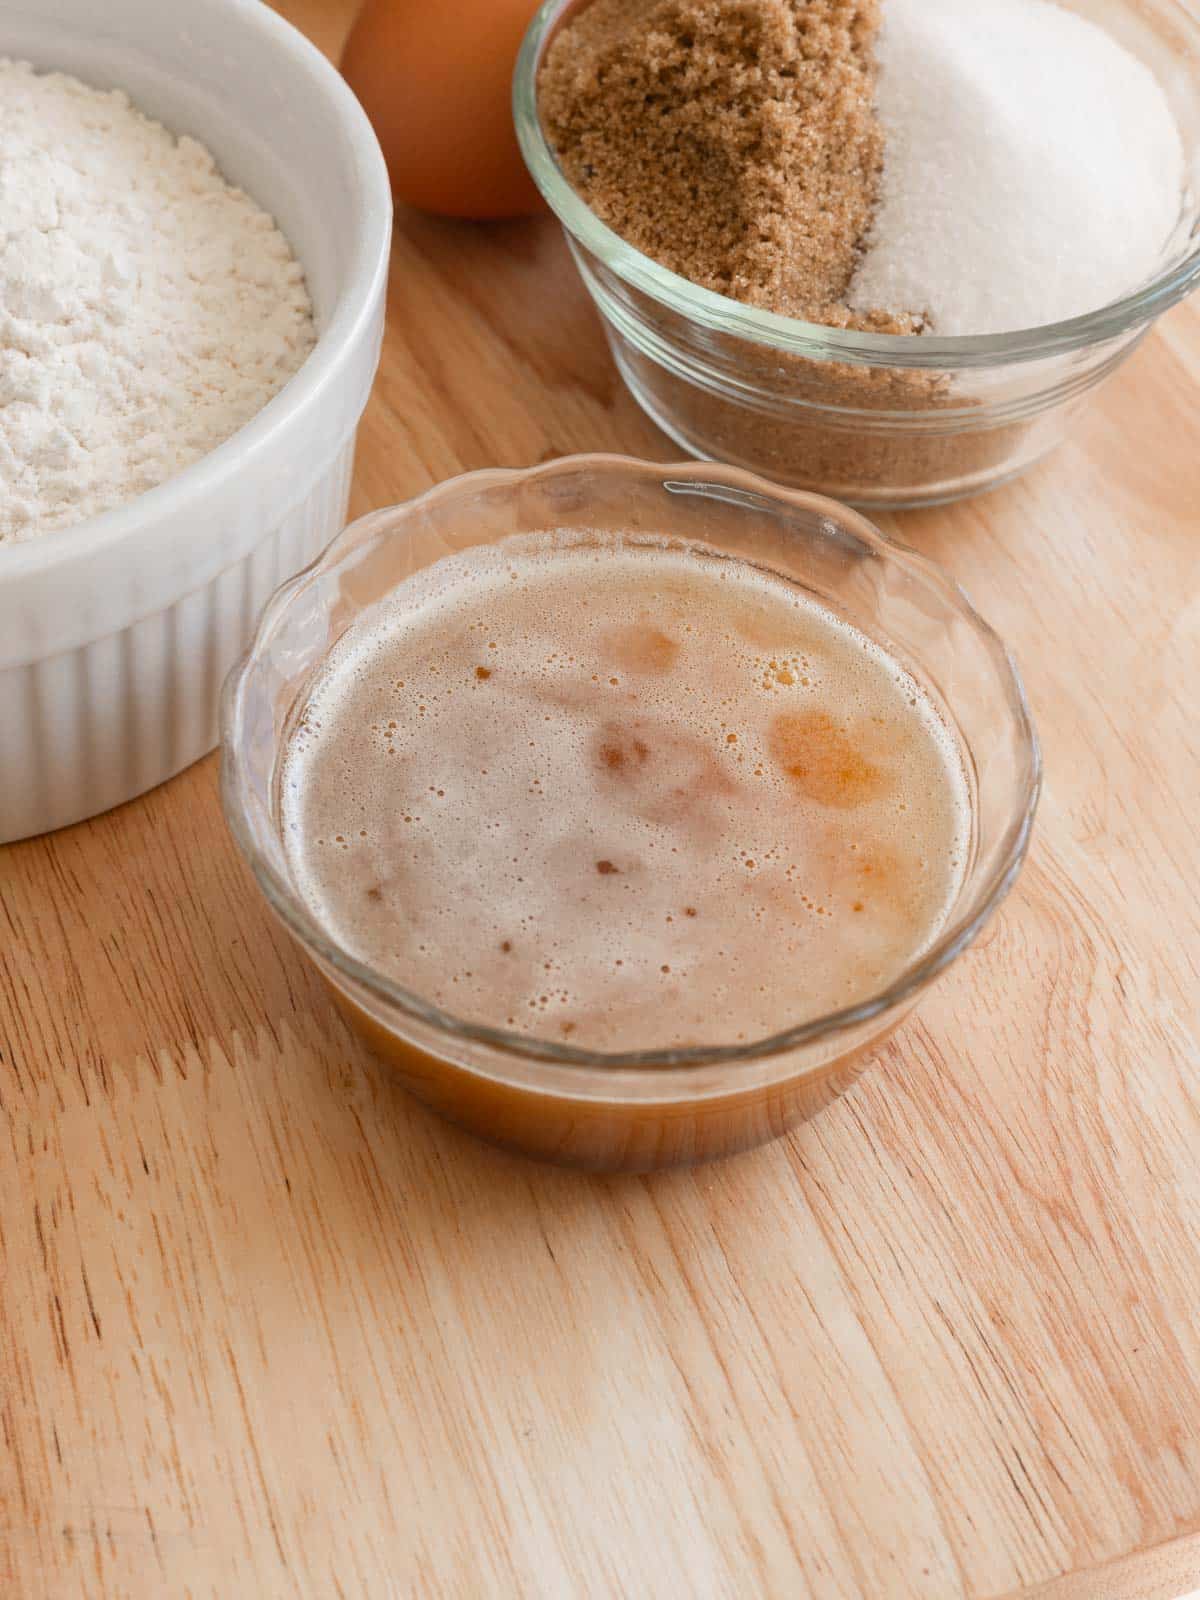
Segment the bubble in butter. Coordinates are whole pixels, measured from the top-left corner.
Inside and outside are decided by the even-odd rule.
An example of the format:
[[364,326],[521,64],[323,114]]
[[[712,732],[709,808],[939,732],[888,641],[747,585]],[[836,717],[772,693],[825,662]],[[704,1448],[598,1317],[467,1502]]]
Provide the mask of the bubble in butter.
[[397,198],[420,209],[447,216],[484,219],[524,215],[541,209],[541,201],[520,156],[511,116],[511,78],[522,38],[538,0],[367,0],[348,38],[341,61],[342,72],[366,110],[378,135]]

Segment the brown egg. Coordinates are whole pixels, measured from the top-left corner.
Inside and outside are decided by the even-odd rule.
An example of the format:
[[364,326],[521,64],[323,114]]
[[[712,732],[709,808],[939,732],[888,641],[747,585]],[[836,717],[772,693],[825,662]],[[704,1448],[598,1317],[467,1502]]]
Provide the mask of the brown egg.
[[511,79],[522,36],[537,6],[537,0],[367,0],[344,47],[341,69],[372,120],[386,160],[396,197],[419,208],[444,215],[473,218],[515,217],[541,209],[541,200],[520,156],[511,117]]

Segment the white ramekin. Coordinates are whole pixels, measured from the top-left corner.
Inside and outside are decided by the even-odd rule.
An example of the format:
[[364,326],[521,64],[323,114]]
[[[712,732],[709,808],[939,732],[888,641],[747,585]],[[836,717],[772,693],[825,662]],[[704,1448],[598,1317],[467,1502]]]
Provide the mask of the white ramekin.
[[344,523],[356,430],[379,360],[391,219],[390,188],[378,144],[362,109],[332,66],[299,33],[257,0],[103,0],[7,0],[0,12],[0,54],[67,71],[99,87],[120,86],[143,110],[210,147],[223,171],[276,217],[304,267],[317,313],[319,341],[301,371],[251,422],[201,461],[128,505],[24,543],[0,546],[0,843],[62,826],[110,808],[162,782],[214,747],[221,682],[248,643],[258,611],[279,583],[312,560]]

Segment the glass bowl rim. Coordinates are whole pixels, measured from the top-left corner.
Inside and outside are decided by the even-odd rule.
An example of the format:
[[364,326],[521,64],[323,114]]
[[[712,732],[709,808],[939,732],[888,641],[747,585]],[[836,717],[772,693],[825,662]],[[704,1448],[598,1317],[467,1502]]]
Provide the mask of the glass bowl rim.
[[[1138,289],[1096,310],[1062,321],[1000,334],[955,336],[880,334],[833,328],[749,306],[695,284],[637,250],[598,218],[569,183],[545,134],[538,111],[536,79],[542,55],[561,13],[574,0],[543,0],[525,32],[511,86],[513,118],[522,155],[540,193],[569,236],[627,284],[704,329],[817,360],[899,368],[953,370],[1004,366],[1090,348],[1148,323],[1187,295],[1200,279],[1200,225],[1193,229],[1191,249]],[[1186,9],[1183,16],[1200,37],[1200,19]]]
[[[263,608],[250,646],[227,676],[221,695],[220,791],[227,824],[272,911],[314,959],[379,1001],[444,1034],[467,1039],[527,1064],[537,1061],[563,1068],[636,1069],[643,1082],[653,1068],[669,1072],[764,1060],[872,1021],[905,1005],[946,969],[974,940],[1016,880],[1028,850],[1043,778],[1040,745],[1017,664],[998,634],[975,609],[965,590],[937,563],[879,529],[861,513],[819,494],[782,487],[740,468],[704,462],[656,463],[612,453],[577,453],[528,468],[487,468],[456,475],[403,502],[365,514],[351,522],[312,563],[274,592]],[[336,566],[365,540],[393,534],[403,522],[441,501],[576,472],[597,470],[667,483],[710,484],[721,494],[772,501],[818,514],[850,532],[876,554],[919,575],[945,598],[983,640],[1004,679],[1019,740],[1029,755],[1029,772],[1019,801],[1004,833],[997,862],[967,918],[951,918],[942,934],[886,987],[863,1001],[747,1043],[615,1052],[593,1051],[463,1019],[421,997],[350,954],[333,939],[259,848],[243,796],[242,727],[245,685],[284,613],[315,576]]]

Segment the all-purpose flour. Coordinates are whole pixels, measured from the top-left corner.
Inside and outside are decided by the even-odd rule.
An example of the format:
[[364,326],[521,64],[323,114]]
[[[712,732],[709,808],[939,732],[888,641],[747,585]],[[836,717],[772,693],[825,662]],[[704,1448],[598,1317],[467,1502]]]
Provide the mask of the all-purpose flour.
[[206,454],[259,411],[302,363],[316,339],[302,270],[273,222],[247,195],[225,183],[206,148],[143,116],[120,91],[99,91],[61,74],[37,74],[26,64],[0,59],[0,542],[26,539],[124,503]]

